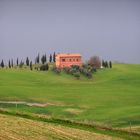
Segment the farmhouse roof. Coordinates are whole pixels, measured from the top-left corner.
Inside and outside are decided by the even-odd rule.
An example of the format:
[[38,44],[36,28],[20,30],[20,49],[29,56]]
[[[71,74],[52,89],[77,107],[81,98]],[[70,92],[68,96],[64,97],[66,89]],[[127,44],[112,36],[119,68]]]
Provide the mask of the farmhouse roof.
[[77,56],[81,56],[81,54],[71,54],[67,53],[69,54],[57,54],[56,56],[61,57],[65,57],[72,56],[70,57]]

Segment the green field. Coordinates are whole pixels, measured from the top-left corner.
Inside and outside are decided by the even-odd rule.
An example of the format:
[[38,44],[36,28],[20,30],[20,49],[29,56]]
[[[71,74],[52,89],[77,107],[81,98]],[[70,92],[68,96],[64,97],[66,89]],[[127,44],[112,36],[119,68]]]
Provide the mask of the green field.
[[93,79],[87,79],[82,75],[80,80],[77,80],[73,77],[62,72],[60,75],[54,73],[50,71],[48,72],[40,72],[27,70],[5,69],[0,69],[0,101],[25,101],[31,103],[47,103],[46,107],[37,106],[17,105],[17,107],[13,104],[6,104],[0,103],[0,107],[14,111],[19,111],[29,113],[40,114],[49,116],[55,118],[67,119],[82,122],[91,123],[98,123],[115,127],[127,127],[131,124],[133,126],[140,126],[140,65],[132,64],[114,64],[112,69],[102,69],[97,71],[97,73],[93,74]]

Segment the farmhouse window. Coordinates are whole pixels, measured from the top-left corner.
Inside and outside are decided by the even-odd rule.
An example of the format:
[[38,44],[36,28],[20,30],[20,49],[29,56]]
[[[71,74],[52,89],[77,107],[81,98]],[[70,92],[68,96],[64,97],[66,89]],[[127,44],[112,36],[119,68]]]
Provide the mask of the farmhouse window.
[[65,62],[65,59],[62,59],[62,62]]

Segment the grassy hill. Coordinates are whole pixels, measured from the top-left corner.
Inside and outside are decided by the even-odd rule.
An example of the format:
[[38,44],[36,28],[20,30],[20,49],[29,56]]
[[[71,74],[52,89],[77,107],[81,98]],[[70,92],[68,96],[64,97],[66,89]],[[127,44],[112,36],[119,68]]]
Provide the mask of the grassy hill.
[[51,71],[47,72],[41,72],[25,70],[5,69],[0,69],[0,101],[25,101],[31,103],[35,103],[46,104],[46,106],[42,106],[21,104],[17,105],[8,103],[0,103],[0,107],[13,111],[19,111],[25,113],[30,113],[46,115],[55,118],[67,119],[82,122],[93,124],[96,123],[116,127],[128,127],[130,124],[135,127],[140,125],[140,85],[140,65],[126,64],[115,64],[112,69],[104,69],[100,70],[95,74],[93,75],[93,79],[87,79],[82,76],[80,80],[77,80],[73,77],[62,72],[59,76]]
[[67,127],[50,123],[46,123],[42,122],[34,121],[28,119],[16,117],[4,115],[0,115],[0,125],[1,123],[0,132],[0,139],[3,140],[47,140],[45,139],[54,140],[88,140],[86,139],[93,140],[91,139],[98,140],[118,140],[122,140],[122,139],[118,137],[114,137],[106,135],[88,131],[74,128]]

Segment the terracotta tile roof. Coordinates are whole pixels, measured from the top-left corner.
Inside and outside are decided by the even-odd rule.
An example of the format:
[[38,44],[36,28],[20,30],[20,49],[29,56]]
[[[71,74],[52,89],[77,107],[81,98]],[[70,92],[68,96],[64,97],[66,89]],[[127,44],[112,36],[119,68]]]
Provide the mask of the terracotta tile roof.
[[81,56],[81,54],[73,54],[69,53],[67,54],[57,54],[56,56],[60,57],[64,57],[73,56]]

